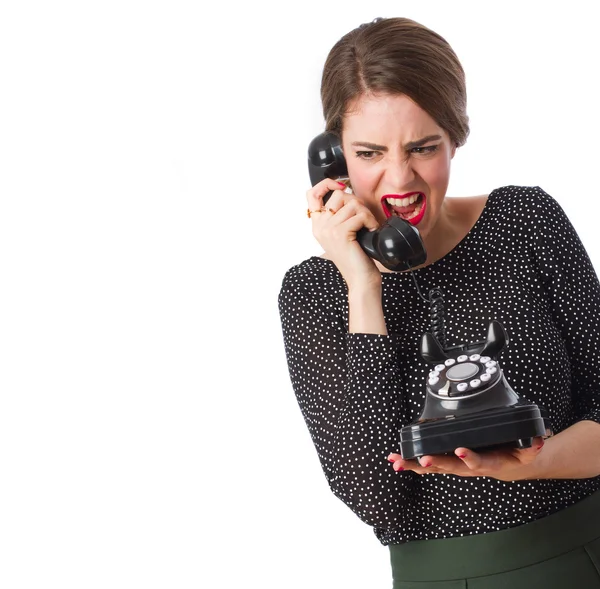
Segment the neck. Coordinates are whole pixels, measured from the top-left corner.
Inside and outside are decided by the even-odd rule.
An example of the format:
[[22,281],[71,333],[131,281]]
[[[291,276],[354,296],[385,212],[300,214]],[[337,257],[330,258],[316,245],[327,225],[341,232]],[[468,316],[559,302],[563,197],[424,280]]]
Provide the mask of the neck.
[[452,206],[454,199],[446,198],[442,205],[442,209],[436,224],[429,232],[423,240],[427,254],[427,259],[424,265],[428,265],[438,260],[443,257],[457,245],[471,228],[465,224],[466,219]]
[[[478,218],[485,200],[481,200],[478,206],[473,207],[472,199],[447,197],[442,204],[442,209],[436,224],[423,239],[424,245],[427,252],[427,258],[424,264],[413,268],[418,269],[432,264],[446,255],[466,236]],[[378,264],[379,269],[383,272],[389,272],[384,267]]]

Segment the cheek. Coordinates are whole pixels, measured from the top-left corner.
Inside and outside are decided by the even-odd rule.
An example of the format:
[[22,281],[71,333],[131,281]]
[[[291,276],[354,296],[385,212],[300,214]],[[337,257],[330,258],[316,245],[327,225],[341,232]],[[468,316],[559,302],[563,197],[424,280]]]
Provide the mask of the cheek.
[[379,222],[384,222],[386,218],[385,214],[376,195],[379,181],[379,175],[375,172],[371,170],[362,168],[358,169],[348,164],[348,170],[352,191],[359,201],[363,203],[371,212]]
[[427,182],[433,191],[445,193],[449,183],[450,174],[451,160],[449,159],[438,162],[428,170]]
[[370,170],[362,166],[352,165],[352,163],[348,162],[348,171],[354,194],[358,196],[368,196],[376,188],[377,182],[377,177],[373,170]]

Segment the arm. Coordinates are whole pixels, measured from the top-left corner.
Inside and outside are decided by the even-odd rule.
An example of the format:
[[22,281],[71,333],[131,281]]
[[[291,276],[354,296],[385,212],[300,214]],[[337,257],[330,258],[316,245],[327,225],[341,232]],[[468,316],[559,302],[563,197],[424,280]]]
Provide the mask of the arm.
[[308,272],[295,268],[286,273],[279,296],[279,305],[285,348],[292,385],[316,449],[327,480],[334,494],[350,507],[364,522],[377,527],[392,527],[400,511],[408,480],[396,476],[386,459],[390,447],[397,447],[400,427],[405,421],[401,409],[402,382],[398,372],[397,343],[394,337],[376,333],[349,333],[345,318],[348,308],[345,285],[341,276],[327,261],[321,261]]
[[594,477],[600,475],[600,424],[592,421],[585,420],[576,423],[546,441],[537,459],[528,465],[527,471],[523,478],[532,479],[574,479]]
[[597,450],[600,446],[600,424],[592,421],[584,420],[576,423],[544,442],[540,438],[536,438],[532,447],[528,449],[518,449],[500,450],[478,453],[466,448],[457,448],[454,456],[425,456],[421,458],[420,463],[415,460],[403,460],[399,454],[390,454],[394,470],[412,470],[418,474],[435,473],[453,474],[464,477],[485,476],[505,481],[536,479],[573,479],[590,478],[600,475],[600,454]]
[[349,318],[349,333],[368,333],[384,335],[388,335],[381,303],[381,283],[371,286],[349,287],[348,296]]
[[423,466],[413,461],[403,461],[398,454],[391,454],[395,469],[410,469],[417,473],[451,473],[461,476],[488,476],[502,480],[591,478],[600,475],[600,391],[600,284],[590,260],[575,230],[558,203],[539,188],[535,201],[524,203],[531,234],[532,254],[537,276],[541,282],[550,317],[559,330],[569,355],[570,365],[564,368],[571,374],[571,400],[572,414],[571,425],[542,444],[542,439],[536,439],[532,449],[478,453],[466,448],[458,448],[453,456],[425,456],[421,461]]
[[534,471],[528,478],[574,478],[586,478],[600,475],[600,410],[600,283],[587,253],[573,226],[558,203],[539,188],[540,198],[539,222],[534,251],[538,269],[553,319],[564,339],[571,362],[572,396],[574,415],[574,424],[547,441],[539,458],[531,467]]

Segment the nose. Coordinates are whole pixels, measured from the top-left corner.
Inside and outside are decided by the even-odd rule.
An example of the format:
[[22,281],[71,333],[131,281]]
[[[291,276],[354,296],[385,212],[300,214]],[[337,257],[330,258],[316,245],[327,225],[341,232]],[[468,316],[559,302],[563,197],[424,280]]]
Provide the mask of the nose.
[[411,164],[411,160],[394,159],[396,160],[390,161],[385,173],[386,183],[396,191],[400,191],[404,188],[410,186],[416,178],[416,174]]

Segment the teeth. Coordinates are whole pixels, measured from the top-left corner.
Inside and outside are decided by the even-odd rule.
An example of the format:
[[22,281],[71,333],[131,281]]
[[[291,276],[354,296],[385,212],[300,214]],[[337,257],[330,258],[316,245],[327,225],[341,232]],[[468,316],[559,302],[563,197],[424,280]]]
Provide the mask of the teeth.
[[408,220],[413,219],[419,215],[423,207],[423,203],[420,203],[410,215],[406,215],[404,214],[400,216],[406,220]]
[[408,206],[413,203],[419,198],[420,194],[415,194],[410,197],[404,198],[394,198],[390,197],[385,199],[387,203],[392,206]]
[[423,207],[423,205],[422,203],[418,205],[413,213],[409,218],[411,218],[411,219],[417,216],[421,211]]

